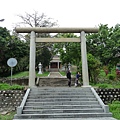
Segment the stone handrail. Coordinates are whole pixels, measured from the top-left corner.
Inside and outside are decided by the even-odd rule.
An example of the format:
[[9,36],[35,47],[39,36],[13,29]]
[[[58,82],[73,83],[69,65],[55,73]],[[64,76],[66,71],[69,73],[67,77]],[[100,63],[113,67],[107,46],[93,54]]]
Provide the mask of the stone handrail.
[[94,95],[103,109],[105,113],[109,113],[109,106],[104,104],[103,102],[94,89],[94,88],[91,87],[91,90]]
[[23,98],[21,105],[18,107],[17,108],[17,115],[21,115],[22,113],[23,108],[25,104],[30,91],[30,88],[28,88]]

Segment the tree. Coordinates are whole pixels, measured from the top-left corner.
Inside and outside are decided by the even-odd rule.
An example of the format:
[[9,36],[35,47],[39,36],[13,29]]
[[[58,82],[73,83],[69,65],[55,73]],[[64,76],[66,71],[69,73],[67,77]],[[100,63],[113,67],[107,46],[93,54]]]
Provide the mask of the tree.
[[[80,43],[56,43],[55,45],[54,43],[54,48],[55,54],[58,53],[60,53],[60,58],[62,62],[62,64],[66,64],[71,63],[75,65],[79,66],[79,62],[81,58],[80,45]],[[72,33],[67,33],[65,34],[61,33],[60,33],[58,34],[54,37],[63,38],[74,38],[72,37],[77,38],[77,36]]]
[[8,47],[7,47],[11,38],[9,31],[5,28],[0,27],[0,73],[3,73],[1,75],[7,72],[8,71],[7,68],[7,63],[6,65],[8,57],[9,56]]
[[[57,20],[56,22],[52,22],[53,19],[46,16],[44,13],[40,14],[36,11],[35,10],[33,14],[30,14],[26,12],[25,15],[26,16],[20,15],[17,16],[20,17],[22,20],[22,22],[17,23],[16,27],[17,26],[22,26],[29,27],[27,26],[32,27],[50,27],[57,26]],[[47,33],[41,33],[43,34],[38,33],[37,35],[36,33],[37,37],[50,37],[50,34],[49,33],[45,34]]]
[[[46,47],[44,47],[41,52],[42,53],[38,54],[36,62],[37,63],[37,67],[36,65],[37,68],[40,61],[42,63],[42,67],[45,72],[45,67],[50,65],[49,64],[49,63],[51,59],[51,54],[48,48]],[[38,51],[37,50],[37,52],[38,52]]]
[[52,27],[58,24],[55,22],[51,22],[52,18],[48,18],[43,12],[41,15],[36,11],[35,10],[33,14],[30,14],[26,12],[26,15],[25,16],[21,15],[18,15],[22,20],[23,21],[18,24],[20,25],[24,25],[28,26],[29,25],[31,27]]
[[24,63],[20,64],[20,63],[23,58],[26,57],[28,58],[29,57],[28,54],[28,48],[29,48],[28,44],[27,44],[23,41],[22,41],[15,36],[14,35],[10,35],[10,32],[5,28],[0,27],[0,76],[4,76],[9,74],[10,72],[10,70],[7,64],[7,60],[12,57],[12,58],[16,58],[18,62],[17,66],[14,68],[14,72],[21,71],[21,67],[22,68],[21,66],[26,67],[25,66],[27,65],[28,67],[28,63],[26,64],[22,64]]
[[[52,22],[52,18],[48,18],[43,12],[41,15],[36,11],[35,10],[33,14],[26,13],[25,16],[21,15],[17,15],[22,19],[22,22],[19,23],[19,26],[23,25],[33,27],[52,27],[57,25],[57,22]],[[52,55],[52,50],[53,44],[51,43],[37,43],[36,47],[36,51],[37,63],[37,65],[40,60],[41,61],[43,61],[42,64],[44,63],[43,67],[45,64],[45,63],[43,62],[46,61],[47,61],[46,65],[48,65],[50,61],[45,60],[47,59],[50,60],[52,56],[49,55]],[[45,33],[36,33],[36,36],[39,37],[51,37],[51,36],[48,32],[47,34]],[[50,58],[46,57],[43,58],[45,59],[43,60],[45,61],[41,60],[42,58],[43,57],[39,57],[43,54],[43,56],[46,48],[46,52],[48,52],[47,55],[48,53]],[[26,41],[30,40],[30,38],[29,34],[28,34],[23,37],[27,40]],[[37,60],[39,59],[39,61]]]
[[106,65],[110,65],[111,64],[112,66],[117,65],[115,64],[119,61],[120,53],[120,25],[115,26],[115,29],[114,27],[108,28],[108,25],[102,25],[101,23],[99,30],[100,31],[96,34],[88,34],[87,37],[87,51],[96,57],[100,59],[101,63],[106,66]]
[[28,43],[22,40],[21,40],[17,37],[13,35],[10,37],[12,38],[9,42],[9,46],[8,44],[9,50],[9,55],[12,57],[16,58],[18,62],[18,63],[15,69],[17,71],[15,72],[21,71],[28,70],[29,60],[29,47]]
[[100,71],[100,65],[101,65],[100,61],[93,56],[93,55],[88,53],[87,56],[88,64],[89,78],[92,83],[97,83],[98,82],[98,78]]

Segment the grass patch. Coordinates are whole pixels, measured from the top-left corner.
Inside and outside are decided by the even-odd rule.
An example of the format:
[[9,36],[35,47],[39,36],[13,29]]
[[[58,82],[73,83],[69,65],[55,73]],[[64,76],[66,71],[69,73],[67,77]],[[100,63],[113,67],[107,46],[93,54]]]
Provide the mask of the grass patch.
[[114,118],[117,118],[115,119],[120,120],[120,101],[113,101],[111,105],[110,103],[109,106],[110,112],[112,112]]
[[[12,75],[12,78],[17,78],[28,77],[29,75],[29,71],[23,71],[25,72],[20,72]],[[49,72],[45,72],[42,74],[38,74],[38,72],[36,72],[36,76],[40,77],[44,77],[49,75]],[[9,78],[11,78],[11,76],[6,77]]]
[[109,89],[112,88],[110,89],[116,88],[120,88],[120,81],[109,81],[109,83],[107,83],[104,81],[105,82],[96,84],[90,83],[91,86],[95,88],[101,88],[106,89],[104,88]]
[[110,84],[106,84],[108,83],[100,84],[101,83],[97,84],[92,84],[90,85],[96,88],[102,88],[103,89],[108,88],[112,88],[114,87]]
[[60,73],[62,76],[66,76],[66,72],[61,71]]
[[45,72],[41,74],[38,74],[38,72],[36,72],[36,76],[39,77],[45,77],[49,75],[49,72]]
[[[29,75],[29,71],[23,71],[25,72],[20,72],[12,75],[12,78],[17,78],[28,77]],[[6,77],[9,78],[11,78],[11,76]]]
[[16,113],[17,112],[10,112],[5,115],[1,115],[0,113],[0,120],[13,120],[14,116]]

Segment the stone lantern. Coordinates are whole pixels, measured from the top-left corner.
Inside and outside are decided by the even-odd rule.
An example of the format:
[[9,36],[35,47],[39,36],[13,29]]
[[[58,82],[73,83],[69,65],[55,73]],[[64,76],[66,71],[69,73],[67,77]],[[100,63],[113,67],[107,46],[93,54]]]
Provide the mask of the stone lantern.
[[68,70],[70,70],[71,64],[69,62],[68,66]]
[[38,66],[39,66],[39,70],[38,74],[42,74],[41,67],[42,69],[42,66],[41,61]]

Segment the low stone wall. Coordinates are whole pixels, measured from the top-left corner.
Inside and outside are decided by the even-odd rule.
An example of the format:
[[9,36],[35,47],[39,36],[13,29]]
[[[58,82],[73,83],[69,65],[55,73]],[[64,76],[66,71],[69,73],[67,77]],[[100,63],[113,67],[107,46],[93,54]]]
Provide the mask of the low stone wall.
[[[9,111],[16,110],[17,107],[20,106],[21,103],[24,96],[25,92],[24,90],[0,90],[0,111]],[[111,103],[113,100],[117,100],[120,101],[120,89],[95,89],[98,94],[102,100],[105,104]]]
[[120,89],[95,89],[98,94],[102,100],[105,104],[112,103],[112,101],[116,101],[116,100],[120,101]]
[[0,111],[9,111],[16,110],[16,108],[20,105],[25,93],[25,91],[23,90],[0,90]]
[[[12,84],[25,85],[25,86],[28,85],[28,77],[25,77],[21,78],[16,78],[12,79]],[[0,83],[6,83],[10,84],[11,83],[11,79],[6,78],[2,78],[1,80],[0,78]]]

